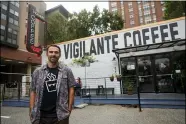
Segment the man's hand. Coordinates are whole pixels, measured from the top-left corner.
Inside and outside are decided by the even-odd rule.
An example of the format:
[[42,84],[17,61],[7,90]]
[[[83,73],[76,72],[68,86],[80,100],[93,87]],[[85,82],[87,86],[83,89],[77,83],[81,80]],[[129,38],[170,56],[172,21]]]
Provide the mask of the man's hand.
[[71,113],[72,109],[72,107],[68,107],[69,112]]
[[29,113],[30,119],[31,117],[31,112],[33,108],[35,100],[36,94],[35,92],[31,91],[30,96],[30,100]]
[[69,92],[69,102],[68,109],[70,112],[70,114],[72,110],[72,106],[74,102],[74,87],[70,87]]

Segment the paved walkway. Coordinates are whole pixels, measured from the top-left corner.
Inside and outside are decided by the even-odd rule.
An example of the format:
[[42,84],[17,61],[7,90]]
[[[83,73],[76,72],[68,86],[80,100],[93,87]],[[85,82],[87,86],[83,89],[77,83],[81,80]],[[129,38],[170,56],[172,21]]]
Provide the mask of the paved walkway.
[[[138,108],[129,108],[123,107],[119,105],[103,105],[99,106],[93,105],[89,105],[82,109],[74,109],[72,112],[70,119],[70,124],[185,124],[185,110],[175,109],[145,109],[141,112],[138,111]],[[2,107],[1,110],[1,116],[10,116],[10,118],[1,118],[2,124],[30,124],[28,114],[28,108],[10,107]]]

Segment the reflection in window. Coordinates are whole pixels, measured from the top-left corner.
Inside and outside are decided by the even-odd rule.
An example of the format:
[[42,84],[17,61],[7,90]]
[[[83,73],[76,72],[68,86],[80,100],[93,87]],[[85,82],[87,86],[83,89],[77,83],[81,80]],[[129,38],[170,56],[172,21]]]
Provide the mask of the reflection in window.
[[148,56],[144,57],[139,57],[138,60],[139,74],[141,76],[147,75],[151,75],[151,64],[150,57]]
[[135,72],[136,67],[135,62],[135,58],[124,58],[121,60],[122,74],[123,75],[125,76],[130,75],[136,75],[136,70]]
[[170,63],[169,54],[166,54],[162,55],[156,55],[155,58],[155,65],[157,74],[167,74],[171,73],[170,70]]

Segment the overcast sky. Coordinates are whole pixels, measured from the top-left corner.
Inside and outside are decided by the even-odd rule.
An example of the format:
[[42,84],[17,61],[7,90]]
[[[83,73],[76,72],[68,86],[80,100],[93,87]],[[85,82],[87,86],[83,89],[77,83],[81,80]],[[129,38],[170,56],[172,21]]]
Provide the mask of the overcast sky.
[[83,9],[85,9],[89,11],[92,11],[94,6],[97,4],[101,12],[102,11],[104,7],[106,9],[110,8],[108,6],[108,2],[45,2],[47,6],[47,10],[52,8],[61,4],[62,5],[71,13],[75,12],[79,12]]

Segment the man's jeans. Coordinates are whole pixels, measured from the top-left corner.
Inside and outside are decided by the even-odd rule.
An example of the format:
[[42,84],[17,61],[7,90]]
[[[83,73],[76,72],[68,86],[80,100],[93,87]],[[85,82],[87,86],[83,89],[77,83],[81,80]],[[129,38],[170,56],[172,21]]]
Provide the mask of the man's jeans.
[[69,124],[69,118],[63,119],[65,120],[58,121],[58,119],[56,118],[42,118],[39,120],[37,120],[31,124]]

